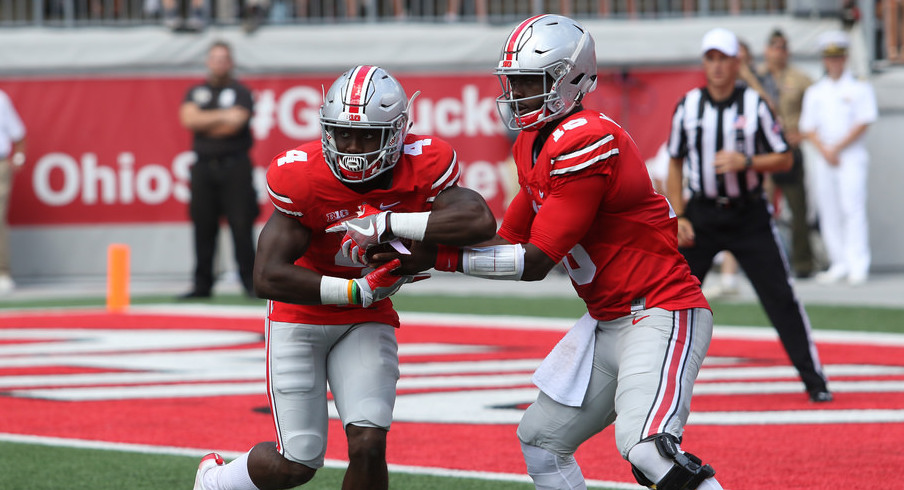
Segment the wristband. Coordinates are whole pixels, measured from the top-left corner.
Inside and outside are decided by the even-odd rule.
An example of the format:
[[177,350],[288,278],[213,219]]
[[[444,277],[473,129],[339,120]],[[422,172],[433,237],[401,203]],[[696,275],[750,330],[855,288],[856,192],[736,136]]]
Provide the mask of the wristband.
[[329,276],[322,276],[320,286],[321,304],[328,305],[339,305],[360,304],[360,291],[357,283],[353,280]]
[[430,212],[419,212],[417,213],[389,213],[389,219],[392,236],[409,239],[417,241],[423,241],[425,235]]
[[486,247],[469,247],[462,250],[462,270],[464,274],[489,279],[512,280],[520,280],[524,271],[524,257],[525,251],[522,245],[518,244],[498,245]]
[[745,165],[745,169],[751,169],[753,165],[752,158],[751,156],[746,156]]
[[25,164],[26,160],[26,155],[22,152],[17,152],[12,155],[11,161],[14,166],[19,167]]
[[434,269],[438,271],[455,272],[458,270],[460,248],[444,245],[438,245],[435,266],[434,264]]

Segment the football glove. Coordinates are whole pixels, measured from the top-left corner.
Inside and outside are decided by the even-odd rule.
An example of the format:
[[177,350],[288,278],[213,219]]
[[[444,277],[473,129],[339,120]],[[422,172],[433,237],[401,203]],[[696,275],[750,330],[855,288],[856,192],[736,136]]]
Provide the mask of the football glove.
[[405,284],[415,282],[429,278],[430,274],[425,273],[413,275],[393,275],[392,271],[400,267],[401,263],[399,259],[395,259],[377,268],[362,278],[350,280],[350,299],[356,304],[360,304],[366,308],[378,301],[385,299],[394,294]]
[[369,247],[379,244],[388,242],[395,238],[393,234],[388,232],[390,211],[382,211],[367,204],[360,206],[357,216],[332,226],[326,229],[327,233],[345,232],[341,245],[341,254],[348,258],[354,263],[367,264],[366,252]]

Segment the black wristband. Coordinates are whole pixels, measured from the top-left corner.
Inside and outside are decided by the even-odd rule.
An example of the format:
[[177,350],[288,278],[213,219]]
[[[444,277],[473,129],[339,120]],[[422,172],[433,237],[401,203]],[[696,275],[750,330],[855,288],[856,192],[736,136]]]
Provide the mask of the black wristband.
[[750,155],[746,156],[745,164],[745,168],[748,169],[752,168],[753,165],[752,158]]

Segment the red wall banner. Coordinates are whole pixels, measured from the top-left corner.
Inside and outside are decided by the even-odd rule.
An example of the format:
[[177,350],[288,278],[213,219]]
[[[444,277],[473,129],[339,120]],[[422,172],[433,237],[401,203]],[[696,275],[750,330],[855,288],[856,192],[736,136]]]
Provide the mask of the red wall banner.
[[[28,164],[15,177],[8,220],[12,226],[176,222],[187,221],[189,167],[195,159],[190,150],[190,133],[179,125],[178,108],[187,89],[199,79],[195,77],[98,77],[5,80],[0,86],[11,97],[28,130]],[[481,192],[499,217],[504,209],[511,134],[501,124],[494,100],[500,91],[498,80],[485,73],[451,74],[399,74],[409,96],[420,90],[412,108],[413,133],[437,135],[453,144],[463,165],[462,184]],[[663,69],[600,73],[599,88],[586,99],[585,106],[603,111],[629,130],[646,158],[651,157],[666,138],[671,111],[683,92],[703,81],[697,69]],[[300,143],[321,138],[318,114],[323,87],[331,84],[337,74],[242,77],[255,93],[255,113],[251,124],[256,143],[251,154],[258,168],[256,182],[262,190],[265,169],[273,155]],[[268,217],[271,207],[261,191],[262,217]]]

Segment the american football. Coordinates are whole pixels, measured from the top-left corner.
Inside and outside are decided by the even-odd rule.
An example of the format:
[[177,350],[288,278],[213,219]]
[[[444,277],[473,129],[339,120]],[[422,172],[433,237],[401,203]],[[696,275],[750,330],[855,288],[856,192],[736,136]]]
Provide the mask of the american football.
[[402,250],[397,249],[396,246],[400,245],[404,247],[404,249],[410,250],[414,242],[409,239],[400,238],[390,242],[384,243],[373,246],[367,249],[365,255],[369,263],[375,254],[381,253],[398,252],[402,252]]

